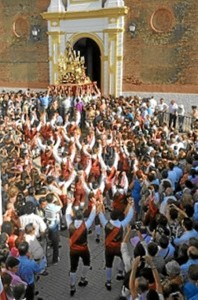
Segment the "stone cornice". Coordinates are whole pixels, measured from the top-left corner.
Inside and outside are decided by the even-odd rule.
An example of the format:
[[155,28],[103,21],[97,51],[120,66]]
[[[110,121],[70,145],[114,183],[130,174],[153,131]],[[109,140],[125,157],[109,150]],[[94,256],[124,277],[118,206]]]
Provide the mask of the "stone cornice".
[[75,11],[55,12],[45,12],[40,15],[46,20],[64,20],[81,19],[85,19],[89,18],[89,19],[93,18],[116,17],[127,15],[129,8],[125,6],[124,7],[106,8],[101,9],[97,10],[83,11]]

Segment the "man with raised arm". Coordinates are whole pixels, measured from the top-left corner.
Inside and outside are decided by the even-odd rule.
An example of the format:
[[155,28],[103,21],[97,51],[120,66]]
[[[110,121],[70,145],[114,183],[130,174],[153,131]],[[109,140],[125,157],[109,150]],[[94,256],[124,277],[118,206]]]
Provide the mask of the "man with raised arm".
[[95,218],[96,214],[96,203],[95,198],[91,198],[92,205],[92,209],[90,215],[85,222],[83,214],[83,209],[74,209],[73,205],[74,199],[73,197],[72,199],[68,199],[68,204],[66,212],[66,221],[69,232],[70,260],[70,295],[73,296],[76,291],[76,272],[78,267],[79,259],[80,258],[82,259],[83,265],[81,276],[81,279],[78,284],[81,287],[85,287],[88,283],[86,276],[90,266],[90,251],[89,251],[87,238],[88,236],[88,232]]

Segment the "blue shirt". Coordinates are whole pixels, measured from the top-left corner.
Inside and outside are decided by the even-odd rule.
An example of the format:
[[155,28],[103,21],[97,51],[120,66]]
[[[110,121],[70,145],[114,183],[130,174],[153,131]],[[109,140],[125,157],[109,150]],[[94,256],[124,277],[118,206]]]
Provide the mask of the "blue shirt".
[[188,278],[188,270],[190,266],[194,264],[198,265],[198,259],[192,259],[190,257],[186,263],[181,265],[181,273],[183,276],[185,282]]
[[19,256],[18,258],[20,262],[19,267],[17,273],[23,281],[27,282],[28,285],[34,284],[35,276],[35,274],[40,273],[46,267],[42,261],[41,262],[40,264],[39,264],[32,259],[30,259],[26,256]]
[[160,248],[160,250],[158,252],[157,256],[161,256],[160,257],[164,258],[165,261],[169,261],[170,259],[174,257],[175,249],[172,244],[171,245],[170,243],[166,249]]
[[198,298],[198,287],[194,284],[196,283],[191,282],[187,282],[184,286],[183,290],[184,296],[185,294],[186,299],[191,300],[197,300]]
[[196,229],[191,229],[193,230],[186,231],[182,234],[180,238],[175,238],[174,240],[174,244],[177,246],[181,245],[185,243],[189,244],[187,243],[189,243],[189,239],[194,237],[198,238],[198,231],[194,230]]
[[45,95],[47,96],[40,97],[40,101],[42,106],[46,108],[48,108],[49,105],[51,101],[49,95]]

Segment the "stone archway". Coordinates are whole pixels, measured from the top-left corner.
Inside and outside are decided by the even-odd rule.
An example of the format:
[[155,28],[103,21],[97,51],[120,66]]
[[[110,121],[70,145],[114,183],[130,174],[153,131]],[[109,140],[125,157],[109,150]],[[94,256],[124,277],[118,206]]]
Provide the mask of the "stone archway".
[[[67,10],[61,0],[51,0],[48,11],[42,14],[43,18],[48,21],[49,51],[49,60],[50,82],[52,85],[57,81],[58,65],[57,58],[64,52],[66,43],[69,40],[76,51],[79,48],[86,60],[86,56],[83,52],[84,47],[95,53],[96,48],[96,55],[88,54],[87,62],[88,74],[92,79],[97,81],[102,94],[107,95],[112,95],[117,96],[122,94],[123,66],[123,51],[124,25],[124,17],[128,12],[128,8],[124,5],[124,1],[120,0],[109,0],[105,1],[99,0],[67,0]],[[97,66],[100,65],[98,73]],[[80,44],[85,42],[85,46]]]
[[74,50],[79,51],[80,51],[80,55],[85,57],[86,74],[89,76],[92,81],[96,81],[99,88],[101,87],[101,56],[100,49],[96,42],[93,39],[89,38],[80,38],[79,40],[75,42],[73,46]]

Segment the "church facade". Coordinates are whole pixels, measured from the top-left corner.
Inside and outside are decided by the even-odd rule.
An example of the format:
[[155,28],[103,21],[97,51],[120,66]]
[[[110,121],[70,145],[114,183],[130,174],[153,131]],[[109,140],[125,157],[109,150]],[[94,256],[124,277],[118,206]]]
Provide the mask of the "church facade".
[[16,0],[10,5],[9,1],[0,0],[1,22],[2,33],[0,38],[2,46],[0,50],[0,87],[16,87],[45,88],[50,84],[56,84],[58,76],[58,59],[64,52],[66,43],[70,42],[75,50],[85,58],[87,75],[94,81],[96,81],[104,94],[120,95],[131,91],[170,92],[198,93],[198,41],[195,36],[198,28],[198,1],[174,0],[159,1],[153,0],[105,0],[37,0],[33,1],[27,0]]

